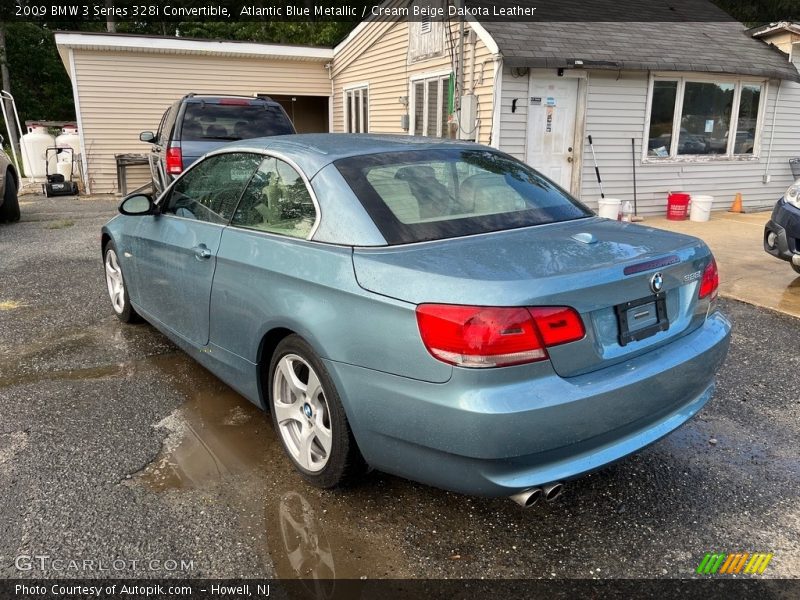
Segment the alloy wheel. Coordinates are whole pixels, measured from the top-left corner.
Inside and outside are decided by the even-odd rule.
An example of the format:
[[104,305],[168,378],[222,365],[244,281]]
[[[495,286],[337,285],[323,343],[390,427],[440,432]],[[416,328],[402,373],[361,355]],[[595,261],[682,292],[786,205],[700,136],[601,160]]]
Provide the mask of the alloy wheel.
[[109,249],[106,253],[105,262],[105,267],[106,281],[109,295],[114,309],[117,314],[121,314],[125,308],[125,293],[124,282],[116,253],[113,249]]
[[320,472],[327,464],[331,453],[332,437],[330,411],[323,387],[317,374],[308,362],[296,354],[287,354],[281,358],[275,368],[273,380],[273,408],[280,433],[288,452],[300,467],[310,472]]

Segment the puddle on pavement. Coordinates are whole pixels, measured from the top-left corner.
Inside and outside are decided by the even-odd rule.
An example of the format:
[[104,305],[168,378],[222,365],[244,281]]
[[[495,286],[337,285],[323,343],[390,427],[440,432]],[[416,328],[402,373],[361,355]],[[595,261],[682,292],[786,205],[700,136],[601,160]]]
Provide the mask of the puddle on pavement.
[[364,492],[324,491],[307,486],[293,469],[274,433],[268,416],[182,353],[153,364],[187,398],[186,402],[158,424],[169,432],[158,457],[133,478],[132,483],[143,485],[157,493],[189,493],[193,490],[217,489],[235,506],[240,507],[239,520],[243,533],[255,534],[264,563],[273,565],[279,578],[301,579],[308,592],[318,598],[332,597],[331,582],[319,583],[320,579],[375,577],[410,577],[414,573],[402,566],[396,545],[384,532],[372,531],[362,526],[369,519],[357,518],[365,511],[374,509],[364,505]]
[[[116,317],[110,316],[90,326],[65,328],[50,336],[41,336],[31,342],[6,346],[0,345],[0,387],[14,383],[26,383],[51,379],[87,379],[105,376],[128,375],[126,365],[146,361],[147,356],[161,355],[175,352],[175,346],[145,325],[132,327],[123,325]],[[109,356],[141,357],[124,364],[108,365]],[[28,309],[23,304],[20,310],[26,311],[26,317]]]
[[157,425],[170,431],[160,456],[139,475],[140,481],[155,491],[201,487],[229,475],[253,471],[264,462],[265,438],[272,436],[271,427],[261,411],[211,375],[197,367],[197,375],[192,383],[193,390],[183,389],[188,395],[187,402]]
[[0,388],[37,382],[45,380],[51,381],[55,380],[66,381],[82,381],[95,379],[127,377],[131,376],[137,368],[135,362],[125,363],[80,369],[19,374],[4,375],[0,380]]

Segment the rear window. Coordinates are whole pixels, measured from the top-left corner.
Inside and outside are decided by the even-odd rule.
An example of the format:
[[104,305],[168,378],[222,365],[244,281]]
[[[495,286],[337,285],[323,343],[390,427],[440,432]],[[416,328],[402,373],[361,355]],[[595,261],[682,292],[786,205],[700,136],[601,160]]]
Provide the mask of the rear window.
[[528,166],[506,155],[482,149],[436,149],[385,153],[352,157],[335,161],[335,165],[351,187],[389,244],[399,244],[447,238],[570,220],[592,216],[592,212],[555,184]]
[[294,133],[293,127],[282,109],[278,106],[261,103],[251,105],[198,103],[186,103],[181,134],[181,139],[187,141],[216,140],[236,140]]

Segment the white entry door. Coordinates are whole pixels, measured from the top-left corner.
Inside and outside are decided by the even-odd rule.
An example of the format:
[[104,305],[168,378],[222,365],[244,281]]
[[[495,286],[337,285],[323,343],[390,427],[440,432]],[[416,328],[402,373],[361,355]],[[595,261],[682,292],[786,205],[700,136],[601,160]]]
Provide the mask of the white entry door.
[[532,166],[567,190],[570,190],[575,153],[573,148],[575,131],[578,88],[578,79],[565,77],[541,78],[531,72],[529,85],[527,162]]

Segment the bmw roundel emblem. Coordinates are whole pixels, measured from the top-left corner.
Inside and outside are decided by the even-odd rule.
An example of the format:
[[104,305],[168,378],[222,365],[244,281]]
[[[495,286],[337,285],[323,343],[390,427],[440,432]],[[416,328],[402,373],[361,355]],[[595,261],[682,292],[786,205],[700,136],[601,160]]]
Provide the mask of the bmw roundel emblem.
[[651,289],[655,294],[661,291],[663,287],[663,275],[659,272],[653,275],[650,281],[650,285]]

